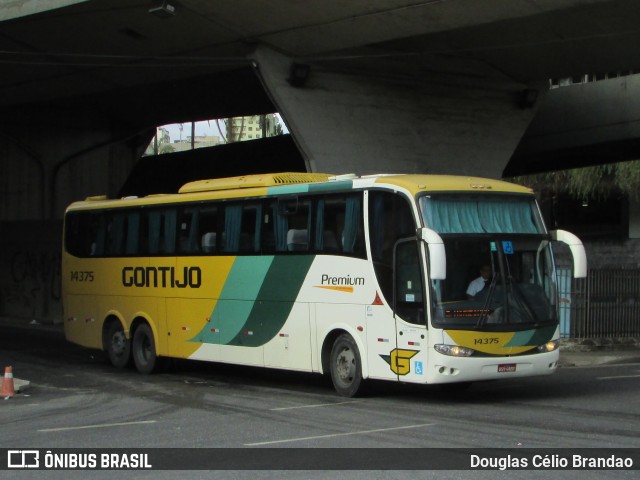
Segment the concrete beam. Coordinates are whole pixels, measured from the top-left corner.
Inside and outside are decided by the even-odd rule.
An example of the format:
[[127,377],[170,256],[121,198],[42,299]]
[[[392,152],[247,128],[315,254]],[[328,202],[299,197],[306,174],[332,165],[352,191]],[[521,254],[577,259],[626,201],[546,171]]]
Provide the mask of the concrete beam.
[[253,56],[266,89],[281,113],[305,157],[310,171],[324,171],[332,173],[418,172],[425,173],[443,173],[499,177],[533,116],[535,108],[520,108],[520,94],[530,86],[495,75],[490,78],[466,72],[457,76],[433,73],[428,75],[395,74],[387,70],[346,71],[324,64],[310,64],[310,71],[305,83],[297,88],[287,81],[293,60],[264,47],[259,47]]
[[89,0],[15,0],[10,2],[2,2],[0,5],[0,22],[3,21],[40,13],[80,3],[86,2]]
[[570,168],[628,160],[640,159],[640,74],[562,87],[551,90],[542,103],[538,112],[522,139],[507,170],[507,174],[514,175]]

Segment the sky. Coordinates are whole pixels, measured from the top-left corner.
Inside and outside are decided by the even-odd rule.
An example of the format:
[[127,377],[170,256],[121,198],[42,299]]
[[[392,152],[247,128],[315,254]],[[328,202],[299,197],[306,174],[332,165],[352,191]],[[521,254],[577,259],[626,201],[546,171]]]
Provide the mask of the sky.
[[[180,124],[173,124],[161,126],[169,131],[171,140],[172,143],[182,138],[184,140],[191,136],[191,122],[182,123],[182,131],[180,131]],[[211,120],[207,121],[195,122],[195,136],[220,136],[215,120]],[[223,120],[218,120],[222,132],[226,134],[225,128]]]
[[[223,134],[226,134],[224,119],[219,119],[216,124],[216,119],[195,122],[195,136],[221,136],[217,124],[218,123]],[[191,136],[191,122],[182,123],[182,131],[180,131],[180,124],[172,124],[161,126],[169,131],[171,142],[172,143],[181,139],[185,140]],[[286,134],[288,130],[281,116],[277,112],[276,114]]]

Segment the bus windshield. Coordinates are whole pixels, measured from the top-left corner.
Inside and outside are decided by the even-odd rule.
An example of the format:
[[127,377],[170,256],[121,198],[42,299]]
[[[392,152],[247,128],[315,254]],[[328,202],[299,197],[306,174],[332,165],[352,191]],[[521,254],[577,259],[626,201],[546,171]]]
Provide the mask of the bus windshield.
[[447,263],[446,280],[431,280],[432,320],[435,326],[448,328],[501,330],[526,329],[535,325],[557,323],[555,278],[549,241],[535,203],[531,197],[487,195],[443,195],[421,197],[420,204],[424,224],[439,233],[444,241]]

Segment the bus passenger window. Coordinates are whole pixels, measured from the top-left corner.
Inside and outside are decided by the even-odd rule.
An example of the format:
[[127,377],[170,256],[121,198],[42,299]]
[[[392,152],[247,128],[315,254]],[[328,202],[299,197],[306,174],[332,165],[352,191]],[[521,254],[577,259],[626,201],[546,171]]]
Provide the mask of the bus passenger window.
[[108,215],[107,220],[106,252],[108,256],[118,256],[121,252],[123,234],[124,218],[122,214],[114,214]]
[[218,238],[217,232],[218,230],[218,209],[216,205],[203,205],[198,209],[199,216],[198,227],[199,231],[198,235],[201,243],[201,252],[205,254],[210,254],[218,252],[217,242]]
[[126,220],[127,227],[126,231],[125,250],[125,255],[136,255],[139,253],[140,237],[140,213],[137,211],[133,211],[126,214],[127,222]]
[[260,240],[260,236],[262,220],[262,205],[258,203],[248,203],[239,205],[227,205],[224,210],[225,214],[224,223],[224,230],[222,240],[223,252],[228,253],[259,253],[261,248]]
[[308,251],[308,231],[305,229],[290,229],[287,234],[287,247],[288,251]]
[[354,256],[364,257],[365,253],[362,210],[362,194],[351,194],[349,195],[331,195],[317,200],[315,211],[315,250],[324,253],[342,253]]
[[309,251],[310,212],[310,199],[291,198],[282,198],[271,204],[270,212],[273,216],[273,224],[272,229],[276,252],[305,252]]
[[192,208],[186,208],[180,213],[179,228],[179,243],[178,241],[179,252],[185,254],[196,254],[200,252],[199,231],[199,209],[191,207]]
[[175,252],[176,242],[176,235],[177,213],[174,208],[150,211],[148,214],[148,248],[150,256],[156,255],[171,254]]

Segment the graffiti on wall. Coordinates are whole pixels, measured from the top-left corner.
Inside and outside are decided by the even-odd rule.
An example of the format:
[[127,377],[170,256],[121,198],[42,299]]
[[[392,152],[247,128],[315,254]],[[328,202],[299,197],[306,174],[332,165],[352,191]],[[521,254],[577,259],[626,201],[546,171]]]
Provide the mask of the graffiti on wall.
[[9,276],[3,275],[0,281],[0,314],[10,316],[30,317],[36,319],[44,318],[51,319],[60,312],[61,285],[60,270],[60,253],[48,251],[17,250],[7,256]]

